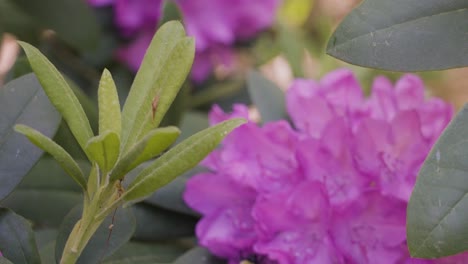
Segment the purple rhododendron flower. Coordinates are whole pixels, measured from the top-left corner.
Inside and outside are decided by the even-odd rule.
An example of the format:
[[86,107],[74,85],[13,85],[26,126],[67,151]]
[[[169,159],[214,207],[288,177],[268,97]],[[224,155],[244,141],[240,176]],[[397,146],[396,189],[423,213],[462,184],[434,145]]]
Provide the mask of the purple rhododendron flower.
[[[446,263],[457,264],[468,263],[467,254],[436,260],[412,260],[407,249],[405,227],[407,203],[419,169],[428,152],[453,115],[453,108],[441,99],[425,99],[423,82],[415,75],[404,75],[394,86],[384,77],[375,78],[370,98],[365,97],[357,80],[349,70],[341,69],[328,74],[321,81],[297,80],[286,93],[287,110],[294,126],[285,121],[270,122],[262,126],[250,122],[236,129],[223,141],[222,146],[207,157],[202,163],[212,171],[196,175],[188,181],[183,199],[203,216],[196,229],[199,242],[213,253],[234,263],[253,258],[259,263],[282,264],[331,264],[348,263],[353,264],[380,263],[387,264]],[[235,104],[233,113],[227,114],[215,106],[210,114],[210,122],[214,124],[233,117],[248,117],[247,106]]]
[[[235,42],[245,40],[253,37],[259,32],[272,24],[281,0],[259,0],[255,1],[245,0],[174,0],[181,12],[188,34],[196,39],[196,54],[192,72],[192,80],[197,81],[204,81],[216,65],[223,65],[228,68],[232,66],[234,59],[232,46]],[[95,6],[114,5],[115,23],[123,36],[130,38],[131,42],[126,46],[120,48],[117,54],[117,58],[127,64],[133,70],[137,72],[147,48],[157,28],[158,23],[161,16],[162,0],[87,0],[90,4]]]

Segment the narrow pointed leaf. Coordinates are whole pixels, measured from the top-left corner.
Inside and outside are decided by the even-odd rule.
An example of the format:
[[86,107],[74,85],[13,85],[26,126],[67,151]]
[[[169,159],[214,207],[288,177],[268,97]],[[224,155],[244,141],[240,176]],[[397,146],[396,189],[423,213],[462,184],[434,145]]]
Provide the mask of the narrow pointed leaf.
[[107,131],[111,131],[115,133],[120,137],[121,129],[121,112],[119,100],[115,83],[110,72],[106,69],[104,69],[99,85],[98,92],[99,114],[99,133],[101,134]]
[[448,126],[434,146],[423,164],[407,208],[407,241],[410,252],[413,257],[424,258],[436,258],[455,254],[468,250],[468,139],[468,105],[465,106]]
[[108,131],[103,134],[90,139],[86,147],[86,151],[90,156],[92,160],[98,164],[103,173],[108,173],[112,169],[116,162],[119,156],[120,148],[120,141],[118,135],[114,132]]
[[93,136],[89,121],[82,107],[77,98],[63,77],[47,58],[34,47],[27,43],[23,42],[18,42],[23,48],[29,60],[30,64],[38,79],[50,100],[55,107],[62,115],[79,144],[84,149],[88,140]]
[[34,235],[30,224],[27,220],[11,211],[10,209],[0,208],[0,252],[2,252],[3,256],[13,263],[17,263],[40,264],[40,256],[35,242]]
[[175,142],[177,138],[180,134],[180,130],[176,127],[167,127],[152,130],[152,131],[130,149],[128,153],[124,155],[122,159],[120,159],[115,167],[112,172],[110,178],[111,181],[123,178],[128,172],[142,163],[158,155],[165,150]]
[[277,120],[284,119],[286,116],[285,99],[285,95],[280,89],[280,88],[257,72],[255,71],[249,72],[247,81],[249,94],[251,97],[253,102],[259,111],[261,116],[262,122],[276,121]]
[[64,149],[49,138],[44,135],[38,131],[31,128],[27,126],[21,125],[16,125],[14,130],[24,135],[34,144],[40,148],[54,157],[62,168],[84,189],[86,190],[86,180],[79,166],[73,159]]
[[152,121],[152,127],[157,127],[165,111],[177,93],[176,91],[173,95],[173,89],[178,89],[185,79],[193,60],[194,47],[192,42],[185,36],[185,32],[180,22],[168,22],[161,27],[155,35],[145,55],[144,59],[130,90],[130,92],[123,109],[122,116],[122,149],[127,150],[140,138],[144,135],[143,130],[146,121]]
[[156,190],[172,181],[177,176],[194,167],[215,148],[228,133],[241,124],[245,123],[245,119],[233,119],[217,124],[217,125],[206,129],[194,135],[171,149],[142,171],[130,185],[123,196],[125,201],[139,200],[149,195]]
[[14,132],[14,125],[18,123],[26,124],[41,131],[47,136],[52,137],[55,133],[60,123],[60,116],[50,102],[34,74],[28,74],[6,84],[6,85],[0,88],[0,183],[0,200],[2,200],[20,183],[23,178],[39,159],[43,153],[41,149],[32,146],[28,139],[21,135]]
[[468,66],[468,54],[467,50],[468,36],[467,32],[468,24],[468,0],[453,0],[449,1],[431,0],[422,1],[418,0],[366,0],[349,14],[338,27],[330,39],[327,48],[327,53],[337,58],[356,65],[395,71],[412,71],[437,70],[458,67]]

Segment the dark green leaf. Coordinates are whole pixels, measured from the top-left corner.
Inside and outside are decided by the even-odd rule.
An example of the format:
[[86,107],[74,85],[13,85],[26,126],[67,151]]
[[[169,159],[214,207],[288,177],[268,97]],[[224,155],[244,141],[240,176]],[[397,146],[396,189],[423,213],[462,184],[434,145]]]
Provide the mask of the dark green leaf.
[[351,12],[340,25],[330,39],[327,48],[327,53],[344,61],[361,66],[397,71],[410,71],[437,70],[458,67],[468,66],[468,0],[453,0],[449,1],[431,0],[422,1],[418,0],[367,0]]
[[207,249],[200,247],[195,247],[177,259],[173,264],[195,264],[193,263],[202,264],[224,264],[227,262],[213,256]]
[[248,90],[254,104],[257,108],[260,113],[263,122],[275,121],[283,119],[286,117],[285,99],[285,94],[275,84],[264,77],[259,73],[255,71],[250,71],[247,80],[248,86]]
[[177,143],[181,142],[185,139],[198,132],[209,127],[209,122],[208,117],[206,113],[191,111],[189,112],[185,112],[185,113],[181,121],[180,126],[181,134],[177,140]]
[[434,258],[451,255],[468,250],[468,159],[468,104],[463,109],[449,125],[433,147],[422,167],[420,172],[408,206],[407,221],[407,232],[408,246],[412,256],[420,258]]
[[182,20],[182,15],[177,4],[174,1],[170,0],[164,0],[163,6],[162,17],[160,23],[161,25],[167,22],[174,20]]
[[45,94],[36,78],[33,74],[29,74],[13,81],[0,89],[0,183],[0,201],[4,198],[11,192],[37,161],[41,157],[42,151],[34,146],[23,136],[13,131],[13,126],[17,123],[26,124],[37,129],[46,135],[51,136],[55,133],[60,121],[60,117]]
[[194,230],[197,222],[197,218],[177,213],[145,204],[137,204],[135,207],[135,213],[137,220],[137,227],[134,236],[135,239],[146,241],[158,241],[194,236]]
[[[166,242],[158,244],[159,243],[149,243],[135,242],[131,241],[122,247],[114,254],[110,257],[104,261],[104,264],[132,264],[136,263],[141,264],[159,264],[171,262],[175,260],[177,256],[183,253],[187,249],[176,244],[170,244]],[[197,262],[192,264],[198,264]]]
[[127,201],[139,200],[149,195],[158,189],[172,181],[176,177],[194,167],[216,147],[227,134],[240,125],[246,122],[244,119],[237,118],[228,120],[197,133],[171,149],[142,171],[130,185],[122,197]]
[[13,263],[4,257],[1,257],[0,255],[0,264],[13,264]]
[[42,86],[52,103],[61,114],[67,123],[70,129],[80,145],[84,149],[89,139],[94,136],[88,119],[82,107],[74,93],[63,77],[47,58],[34,47],[29,44],[22,42],[20,42],[28,58],[30,63]]
[[[132,208],[118,208],[112,223],[113,214],[109,215],[104,221],[93,236],[78,259],[77,264],[92,264],[97,263],[104,257],[111,255],[130,239],[135,229],[136,223],[135,217],[132,211]],[[65,218],[59,230],[59,234],[57,238],[55,255],[56,259],[60,259],[67,239],[76,222],[81,218],[82,206],[80,205],[72,209],[68,215]],[[109,226],[113,224],[113,231],[109,239]]]
[[188,179],[192,176],[199,173],[206,172],[208,169],[201,167],[195,167],[195,168],[178,177],[171,182],[165,186],[159,189],[146,199],[143,201],[146,203],[172,211],[188,215],[199,216],[199,214],[187,206],[183,199],[183,194],[185,190],[185,186]]
[[43,0],[39,1],[21,0],[12,0],[17,7],[34,19],[36,23],[43,27],[52,29],[68,44],[79,49],[83,50],[96,48],[99,35],[99,30],[96,18],[92,11],[85,1],[69,0]]
[[0,252],[2,252],[3,256],[14,263],[27,263],[29,264],[40,263],[40,257],[35,242],[34,234],[28,221],[7,208],[0,208]]
[[[35,227],[51,227],[58,228],[63,219],[71,209],[82,201],[82,192],[80,187],[69,177],[66,174],[56,161],[50,158],[42,158],[31,170],[21,183],[11,194],[8,198],[2,201],[1,205],[12,209],[23,216],[34,222]],[[89,164],[86,169],[85,163],[80,163],[85,171],[89,171]]]
[[50,228],[47,228],[43,229],[35,230],[35,234],[36,244],[40,252],[44,247],[45,247],[52,242],[55,242],[55,239],[58,233],[58,230],[56,229]]

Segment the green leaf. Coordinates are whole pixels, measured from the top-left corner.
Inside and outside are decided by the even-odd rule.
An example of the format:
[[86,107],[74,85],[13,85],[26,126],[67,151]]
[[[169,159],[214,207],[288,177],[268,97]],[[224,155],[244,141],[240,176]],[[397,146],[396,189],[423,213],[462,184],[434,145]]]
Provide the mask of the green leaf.
[[73,134],[82,148],[84,149],[88,141],[93,135],[88,119],[80,103],[68,84],[62,76],[49,60],[34,47],[29,44],[23,42],[19,42],[23,48],[28,58],[31,65],[48,97],[57,110],[61,113]]
[[178,138],[176,142],[179,143],[183,141],[183,140],[200,131],[209,127],[209,122],[207,114],[203,112],[191,111],[189,112],[185,112],[179,126],[181,131],[181,135]]
[[0,255],[0,264],[13,264],[13,263],[4,257],[1,257]]
[[293,73],[295,77],[304,77],[303,64],[305,49],[304,42],[298,32],[294,28],[283,25],[279,25],[279,36],[278,40],[280,48],[282,52],[285,56],[292,69]]
[[24,135],[34,144],[40,148],[53,156],[64,170],[86,191],[86,180],[79,166],[73,159],[64,149],[49,138],[44,135],[38,131],[27,126],[23,125],[16,125],[14,130]]
[[328,43],[327,53],[337,58],[353,64],[368,67],[396,71],[411,71],[438,70],[450,68],[468,66],[468,53],[466,49],[468,41],[468,2],[464,0],[441,1],[437,0],[396,0],[392,1],[382,0],[366,0],[349,14],[335,31]]
[[27,263],[29,264],[40,263],[40,257],[35,242],[34,234],[30,224],[27,220],[8,209],[4,208],[0,208],[0,252],[2,252],[3,256],[14,263]]
[[181,131],[176,127],[167,127],[152,130],[141,140],[136,144],[120,159],[115,167],[112,172],[110,178],[111,181],[123,178],[127,173],[142,163],[160,154],[175,142]]
[[104,264],[131,264],[135,263],[142,264],[148,264],[169,263],[173,261],[181,254],[186,250],[183,246],[174,243],[170,244],[166,241],[163,243],[145,243],[132,241],[126,244],[110,257],[104,261]]
[[413,257],[424,258],[436,258],[451,255],[468,250],[468,180],[467,176],[468,170],[468,105],[465,106],[450,123],[432,149],[425,161],[421,169],[407,209],[407,241],[410,252]]
[[115,83],[110,72],[106,69],[104,69],[99,85],[98,91],[99,111],[99,133],[101,134],[107,131],[111,131],[117,134],[120,139],[121,127],[121,113],[119,100]]
[[42,27],[49,28],[57,32],[58,36],[70,45],[82,50],[92,49],[96,48],[99,35],[99,29],[96,17],[88,6],[85,1],[67,0],[43,0],[39,1],[19,0],[14,0],[13,3],[20,9],[33,18],[36,23]]
[[[25,217],[34,223],[36,227],[51,227],[58,228],[64,218],[73,207],[82,202],[83,194],[80,187],[69,177],[66,174],[53,158],[42,158],[26,176],[21,183],[6,199],[2,201],[1,206],[10,208],[19,214]],[[84,171],[89,170],[89,165],[80,161]]]
[[[111,255],[127,242],[131,237],[135,229],[136,223],[132,208],[118,208],[115,215],[109,215],[104,221],[93,236],[78,259],[77,264],[97,264],[103,258]],[[65,218],[59,230],[59,233],[56,242],[56,248],[55,255],[56,259],[60,259],[67,239],[76,222],[80,219],[82,211],[82,206],[80,205],[71,210],[69,214]],[[111,236],[109,238],[109,226],[113,223],[113,228]]]
[[168,22],[161,27],[154,37],[147,51],[139,71],[136,76],[122,112],[122,147],[124,154],[138,140],[145,136],[147,132],[153,128],[158,126],[164,115],[177,94],[179,89],[189,72],[194,56],[194,41],[190,38],[185,37],[185,32],[180,22]]
[[145,241],[162,241],[187,237],[193,237],[196,223],[198,219],[194,217],[185,215],[148,205],[142,204],[138,204],[134,206],[136,219],[137,219],[137,226],[134,235],[134,239]]
[[194,263],[201,264],[224,264],[226,261],[218,258],[212,255],[207,249],[200,247],[195,247],[177,259],[173,264],[190,264]]
[[118,159],[120,151],[120,141],[118,136],[115,132],[107,131],[100,135],[90,139],[85,149],[92,161],[98,163],[100,169],[101,169],[104,175],[111,171]]
[[198,217],[201,215],[188,207],[183,199],[183,195],[184,193],[187,180],[191,178],[193,175],[201,173],[208,171],[205,167],[197,166],[180,176],[176,178],[171,182],[165,186],[159,189],[146,199],[143,202],[157,207],[166,209],[171,211],[180,213],[185,215],[189,215]]
[[257,108],[260,113],[263,122],[275,121],[286,118],[285,98],[285,94],[275,84],[264,77],[258,72],[254,71],[249,71],[247,82],[248,86],[248,90],[254,104]]
[[56,131],[60,122],[60,117],[45,94],[36,78],[32,73],[12,81],[4,86],[0,88],[0,170],[0,200],[4,199],[18,184],[39,159],[43,152],[39,149],[35,147],[23,136],[13,131],[13,126],[17,123],[23,123],[36,128],[48,136],[52,136]]
[[142,171],[130,185],[122,197],[125,201],[130,201],[144,198],[159,188],[169,183],[177,176],[194,167],[217,146],[228,133],[241,124],[245,123],[244,119],[237,118],[225,121],[214,126],[206,129],[190,137],[170,150]]

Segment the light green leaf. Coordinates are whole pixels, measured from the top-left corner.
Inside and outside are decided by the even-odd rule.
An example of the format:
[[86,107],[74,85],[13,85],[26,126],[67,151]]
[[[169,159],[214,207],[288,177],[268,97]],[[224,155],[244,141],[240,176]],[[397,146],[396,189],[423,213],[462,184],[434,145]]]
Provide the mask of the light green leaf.
[[[110,214],[106,218],[95,232],[78,259],[77,264],[97,264],[102,263],[102,258],[104,258],[111,255],[128,242],[134,233],[136,225],[136,220],[133,212],[133,208],[120,208],[115,211],[115,215]],[[82,205],[78,205],[70,211],[64,219],[60,227],[56,242],[55,255],[56,259],[60,259],[66,243],[67,239],[76,223],[82,216]],[[109,237],[109,226],[113,225],[112,233]]]
[[190,137],[170,150],[142,171],[130,185],[122,197],[125,201],[139,200],[149,195],[156,190],[172,181],[177,176],[194,167],[215,148],[228,133],[241,124],[245,123],[246,120],[237,118],[222,122],[212,127],[206,129]]
[[146,161],[158,155],[165,150],[175,142],[177,138],[180,134],[180,130],[176,127],[166,127],[164,128],[154,129],[147,135],[130,149],[118,162],[111,174],[110,179],[111,181],[123,178],[127,173],[137,166]]
[[98,91],[99,113],[99,133],[101,134],[107,131],[111,131],[115,133],[120,137],[121,129],[121,113],[119,100],[115,83],[110,72],[106,69],[104,69],[99,85]]
[[257,108],[261,116],[262,122],[276,121],[277,120],[284,119],[287,115],[286,116],[285,99],[285,94],[281,91],[279,87],[264,77],[258,72],[254,71],[249,71],[247,82],[249,94],[254,104]]
[[18,42],[23,48],[28,58],[32,68],[39,80],[42,86],[50,100],[55,107],[62,115],[79,144],[84,149],[88,141],[93,135],[88,119],[81,105],[73,92],[63,77],[47,58],[34,47],[27,43],[23,42]]
[[99,170],[97,164],[98,163],[94,163],[89,174],[89,176],[87,184],[87,191],[90,199],[92,199],[92,198],[97,190],[98,190],[100,183],[100,179]]
[[73,159],[64,149],[49,138],[45,136],[41,133],[34,129],[24,125],[16,125],[14,130],[24,135],[34,144],[45,151],[50,154],[56,159],[59,164],[84,190],[86,190],[86,180],[79,166]]
[[96,162],[99,166],[104,175],[111,171],[115,164],[118,159],[120,151],[120,141],[118,136],[115,132],[107,131],[101,135],[91,138],[88,142],[86,147],[86,151],[94,162]]
[[194,52],[194,43],[192,39],[185,37],[185,32],[182,25],[175,21],[164,24],[155,35],[146,53],[140,69],[137,74],[123,109],[122,116],[122,148],[124,153],[130,149],[137,140],[142,138],[149,131],[153,128],[158,126],[162,118],[172,102],[189,71],[193,60]]
[[424,258],[435,258],[452,255],[468,250],[468,139],[468,104],[463,109],[448,126],[434,146],[423,164],[407,208],[407,241],[410,252],[413,257]]
[[467,49],[468,37],[467,31],[468,25],[468,1],[462,0],[441,1],[437,0],[366,0],[349,14],[338,27],[330,39],[327,48],[327,53],[337,58],[350,63],[366,67],[397,71],[412,71],[437,70],[458,67],[468,66],[468,53]]

